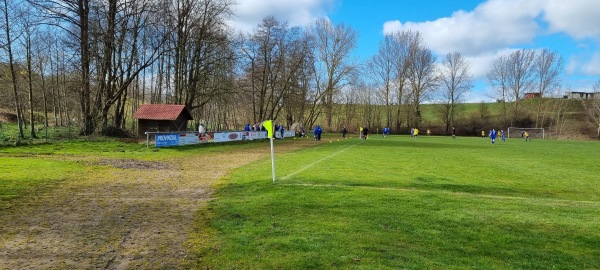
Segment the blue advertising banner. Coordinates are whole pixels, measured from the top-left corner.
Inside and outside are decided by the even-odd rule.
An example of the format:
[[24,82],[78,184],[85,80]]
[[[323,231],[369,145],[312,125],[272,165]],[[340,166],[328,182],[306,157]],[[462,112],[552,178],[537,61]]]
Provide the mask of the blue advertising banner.
[[175,133],[171,134],[156,134],[155,141],[155,146],[158,147],[162,147],[175,146],[179,145],[179,135],[178,133]]

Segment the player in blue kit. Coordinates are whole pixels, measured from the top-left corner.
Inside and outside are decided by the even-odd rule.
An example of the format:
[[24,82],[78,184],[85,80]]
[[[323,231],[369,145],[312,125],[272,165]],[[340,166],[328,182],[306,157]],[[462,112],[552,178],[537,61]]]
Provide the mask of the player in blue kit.
[[490,130],[489,135],[489,136],[491,140],[491,144],[495,144],[496,134],[497,136],[496,131],[497,130],[494,129]]

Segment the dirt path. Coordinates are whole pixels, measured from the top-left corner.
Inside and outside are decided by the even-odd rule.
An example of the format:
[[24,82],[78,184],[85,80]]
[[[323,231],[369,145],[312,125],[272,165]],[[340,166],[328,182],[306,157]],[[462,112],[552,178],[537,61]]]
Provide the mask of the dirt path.
[[[145,162],[136,160],[101,160],[100,164],[115,167],[109,170],[103,170],[83,176],[80,181],[65,182],[49,192],[33,193],[29,196],[13,201],[10,207],[0,207],[0,269],[183,269],[194,259],[189,254],[189,248],[184,245],[191,230],[194,215],[211,197],[211,185],[229,170],[269,156],[268,150],[242,149],[236,152],[216,153],[178,160],[171,163]],[[284,151],[296,149],[303,144],[293,144],[278,149]]]

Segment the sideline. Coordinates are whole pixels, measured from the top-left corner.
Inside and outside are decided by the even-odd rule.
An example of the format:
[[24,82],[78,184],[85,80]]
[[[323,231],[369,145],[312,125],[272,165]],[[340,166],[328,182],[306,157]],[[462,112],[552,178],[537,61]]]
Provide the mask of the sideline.
[[[455,192],[447,190],[430,190],[422,189],[404,188],[382,187],[355,185],[324,184],[295,183],[293,184],[281,184],[282,186],[311,187],[338,188],[350,188],[363,189],[386,190],[404,192],[436,193],[440,193],[464,197],[483,198],[495,199],[512,200],[535,201],[543,202],[544,201],[558,203],[577,203],[591,205],[600,205],[600,201],[579,200],[575,200],[551,198],[530,197],[516,196],[504,195],[506,196],[499,195],[483,194],[463,192]],[[572,204],[567,206],[573,206]]]
[[282,180],[286,180],[295,175],[308,169],[318,163],[325,160],[333,157],[341,153],[346,151],[355,146],[361,143],[362,143],[363,140],[359,140],[359,142],[351,145],[345,148],[333,153],[330,155],[313,162],[309,164],[304,166],[298,170],[291,173],[280,179]]

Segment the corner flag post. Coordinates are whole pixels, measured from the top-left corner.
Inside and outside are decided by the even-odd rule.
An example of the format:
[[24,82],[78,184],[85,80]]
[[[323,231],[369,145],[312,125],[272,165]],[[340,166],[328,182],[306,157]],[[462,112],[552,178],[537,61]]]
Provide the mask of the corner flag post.
[[274,138],[270,137],[269,140],[270,140],[271,152],[272,170],[272,174],[273,184],[275,184],[276,175],[275,168],[274,152],[274,148],[273,144]]
[[274,141],[273,135],[273,131],[272,120],[267,120],[262,123],[263,127],[267,130],[267,134],[268,138],[270,141],[271,152],[272,170],[272,176],[273,184],[275,184],[276,176],[275,169],[274,150],[273,139]]

